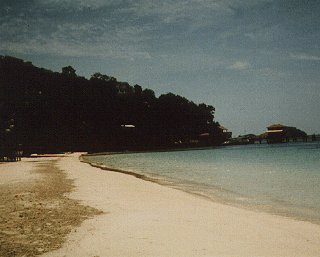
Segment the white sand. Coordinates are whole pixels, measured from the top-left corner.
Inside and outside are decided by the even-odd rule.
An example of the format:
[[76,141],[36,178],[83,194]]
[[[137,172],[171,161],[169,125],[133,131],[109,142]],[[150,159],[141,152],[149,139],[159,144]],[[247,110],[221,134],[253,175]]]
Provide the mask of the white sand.
[[102,210],[107,213],[86,221],[69,236],[62,249],[43,255],[51,257],[74,256],[80,257],[131,256],[271,256],[320,256],[320,226],[308,222],[296,221],[288,218],[245,210],[205,200],[190,194],[153,183],[141,180],[132,176],[100,170],[89,165],[78,161],[77,156],[59,159],[59,165],[75,182],[76,188],[70,197],[81,200],[85,204]]
[[16,162],[0,164],[0,185],[3,184],[9,184],[30,181],[39,178],[39,175],[32,172],[35,168],[36,164],[29,159],[23,159],[23,161],[21,162]]

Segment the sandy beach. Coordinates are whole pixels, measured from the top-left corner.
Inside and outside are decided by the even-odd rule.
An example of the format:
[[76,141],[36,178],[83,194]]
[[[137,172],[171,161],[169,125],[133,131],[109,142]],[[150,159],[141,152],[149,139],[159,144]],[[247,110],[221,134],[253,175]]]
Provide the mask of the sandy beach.
[[80,225],[83,220],[94,215],[102,212],[90,207],[79,204],[79,201],[68,198],[66,195],[71,192],[74,188],[72,180],[68,179],[65,173],[58,169],[57,164],[59,162],[58,158],[34,158],[29,159],[25,159],[21,162],[0,164],[0,257],[23,256],[36,256],[48,251],[60,248],[71,230]]
[[34,256],[38,255],[50,257],[73,256],[99,257],[110,256],[286,256],[320,256],[320,226],[315,224],[260,212],[246,210],[214,202],[174,189],[128,175],[98,169],[79,161],[79,154],[63,157],[51,157],[31,159],[25,159],[21,162],[0,164],[0,190],[1,194],[0,213],[0,256]]

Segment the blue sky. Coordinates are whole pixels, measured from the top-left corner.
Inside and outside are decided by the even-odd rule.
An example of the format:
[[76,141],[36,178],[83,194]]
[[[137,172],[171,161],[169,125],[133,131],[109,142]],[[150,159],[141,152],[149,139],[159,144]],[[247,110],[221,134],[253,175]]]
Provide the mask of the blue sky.
[[0,0],[0,55],[11,55],[31,61],[36,65],[58,71],[64,66],[71,65],[77,70],[77,74],[89,78],[94,72],[100,72],[130,83],[153,89],[157,95],[170,92],[182,95],[197,103],[204,102],[216,107],[216,120],[233,131],[235,135],[249,133],[263,133],[267,125],[278,123],[295,126],[309,133],[320,133],[320,0],[165,0],[159,1],[145,0]]

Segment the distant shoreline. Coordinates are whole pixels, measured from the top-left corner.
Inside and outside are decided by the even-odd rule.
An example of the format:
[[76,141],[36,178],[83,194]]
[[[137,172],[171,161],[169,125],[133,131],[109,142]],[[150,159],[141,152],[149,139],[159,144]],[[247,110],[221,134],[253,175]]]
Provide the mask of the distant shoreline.
[[222,147],[230,147],[242,145],[244,146],[261,145],[271,145],[269,146],[276,145],[281,145],[304,144],[310,144],[318,142],[319,140],[315,140],[317,141],[311,141],[303,142],[305,141],[289,142],[277,143],[269,144],[265,142],[260,144],[261,143],[255,143],[247,144],[249,143],[237,144],[225,144],[212,146],[200,147],[193,147],[175,148],[157,149],[143,150],[139,151],[141,150],[133,151],[135,150],[115,151],[97,152],[91,153],[86,153],[82,155],[85,156],[97,156],[102,155],[123,154],[131,154],[142,153],[163,152],[167,152],[186,151],[201,150],[216,149]]
[[83,156],[96,156],[103,155],[122,154],[130,154],[143,153],[162,152],[167,152],[184,151],[201,150],[214,149],[222,146],[209,146],[207,147],[195,147],[177,148],[160,149],[150,150],[132,151],[131,150],[125,151],[114,151],[106,152],[88,153],[81,155]]

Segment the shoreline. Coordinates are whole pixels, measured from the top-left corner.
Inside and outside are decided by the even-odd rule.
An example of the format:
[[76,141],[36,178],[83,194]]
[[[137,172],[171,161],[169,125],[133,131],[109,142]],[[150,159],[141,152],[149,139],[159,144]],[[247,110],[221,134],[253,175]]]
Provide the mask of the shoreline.
[[[191,189],[186,189],[186,186],[182,186],[185,184],[179,184],[179,182],[168,179],[167,181],[165,177],[158,176],[154,177],[139,173],[135,171],[130,171],[106,166],[106,165],[89,161],[84,158],[87,156],[95,156],[97,155],[84,154],[79,156],[79,160],[84,163],[88,164],[92,167],[100,169],[104,171],[109,171],[127,175],[149,182],[155,183],[159,185],[167,187],[187,193],[204,199],[212,202],[230,206],[259,213],[266,213],[292,219],[298,221],[309,222],[316,225],[320,225],[320,219],[315,217],[311,215],[307,216],[292,205],[290,211],[288,208],[290,207],[278,204],[277,206],[273,205],[265,205],[261,203],[252,203],[241,201],[235,199],[222,197],[215,194],[203,192],[196,192]],[[205,148],[200,150],[206,150]],[[125,152],[120,154],[126,154]],[[114,154],[113,152],[108,154]],[[98,155],[103,155],[99,153]]]
[[[57,157],[52,167],[42,166],[42,171],[49,175],[53,172],[59,179],[59,183],[50,185],[55,188],[64,183],[70,183],[72,190],[63,191],[63,198],[66,203],[72,201],[76,206],[81,220],[66,232],[70,233],[64,237],[55,229],[63,229],[68,217],[73,217],[73,212],[66,216],[62,216],[59,223],[46,221],[43,228],[49,223],[54,224],[53,236],[65,242],[43,252],[41,256],[46,257],[77,256],[81,257],[96,256],[193,256],[288,256],[319,256],[320,248],[320,226],[309,222],[299,221],[285,217],[247,210],[207,200],[198,196],[121,173],[103,171],[79,160],[79,154],[73,154],[63,158]],[[14,178],[19,178],[30,185],[39,178],[31,176],[29,171],[35,171],[37,162],[44,162],[45,158],[37,158],[35,162],[31,160],[10,164],[11,169],[18,172]],[[92,210],[90,215],[82,216],[83,209]],[[46,207],[53,206],[54,202],[48,198]],[[33,197],[34,204],[38,204],[43,201]],[[65,211],[69,211],[67,205],[61,205]],[[50,215],[45,215],[41,216],[50,219]],[[17,256],[30,256],[25,253]],[[43,239],[39,239],[37,243],[42,243]]]
[[79,200],[84,204],[100,210],[105,214],[94,217],[83,222],[76,232],[71,233],[62,248],[44,255],[44,257],[69,256],[202,256],[317,256],[320,251],[320,226],[316,224],[261,212],[256,212],[206,200],[201,197],[155,183],[117,172],[106,172],[80,161],[77,156],[60,159],[59,167],[74,181],[75,189],[68,197]]
[[194,147],[172,148],[165,148],[145,150],[129,150],[110,152],[98,152],[82,154],[85,156],[98,156],[102,155],[127,154],[146,153],[168,152],[184,151],[203,150],[214,149],[219,147],[223,147],[225,145],[216,145],[212,146]]

